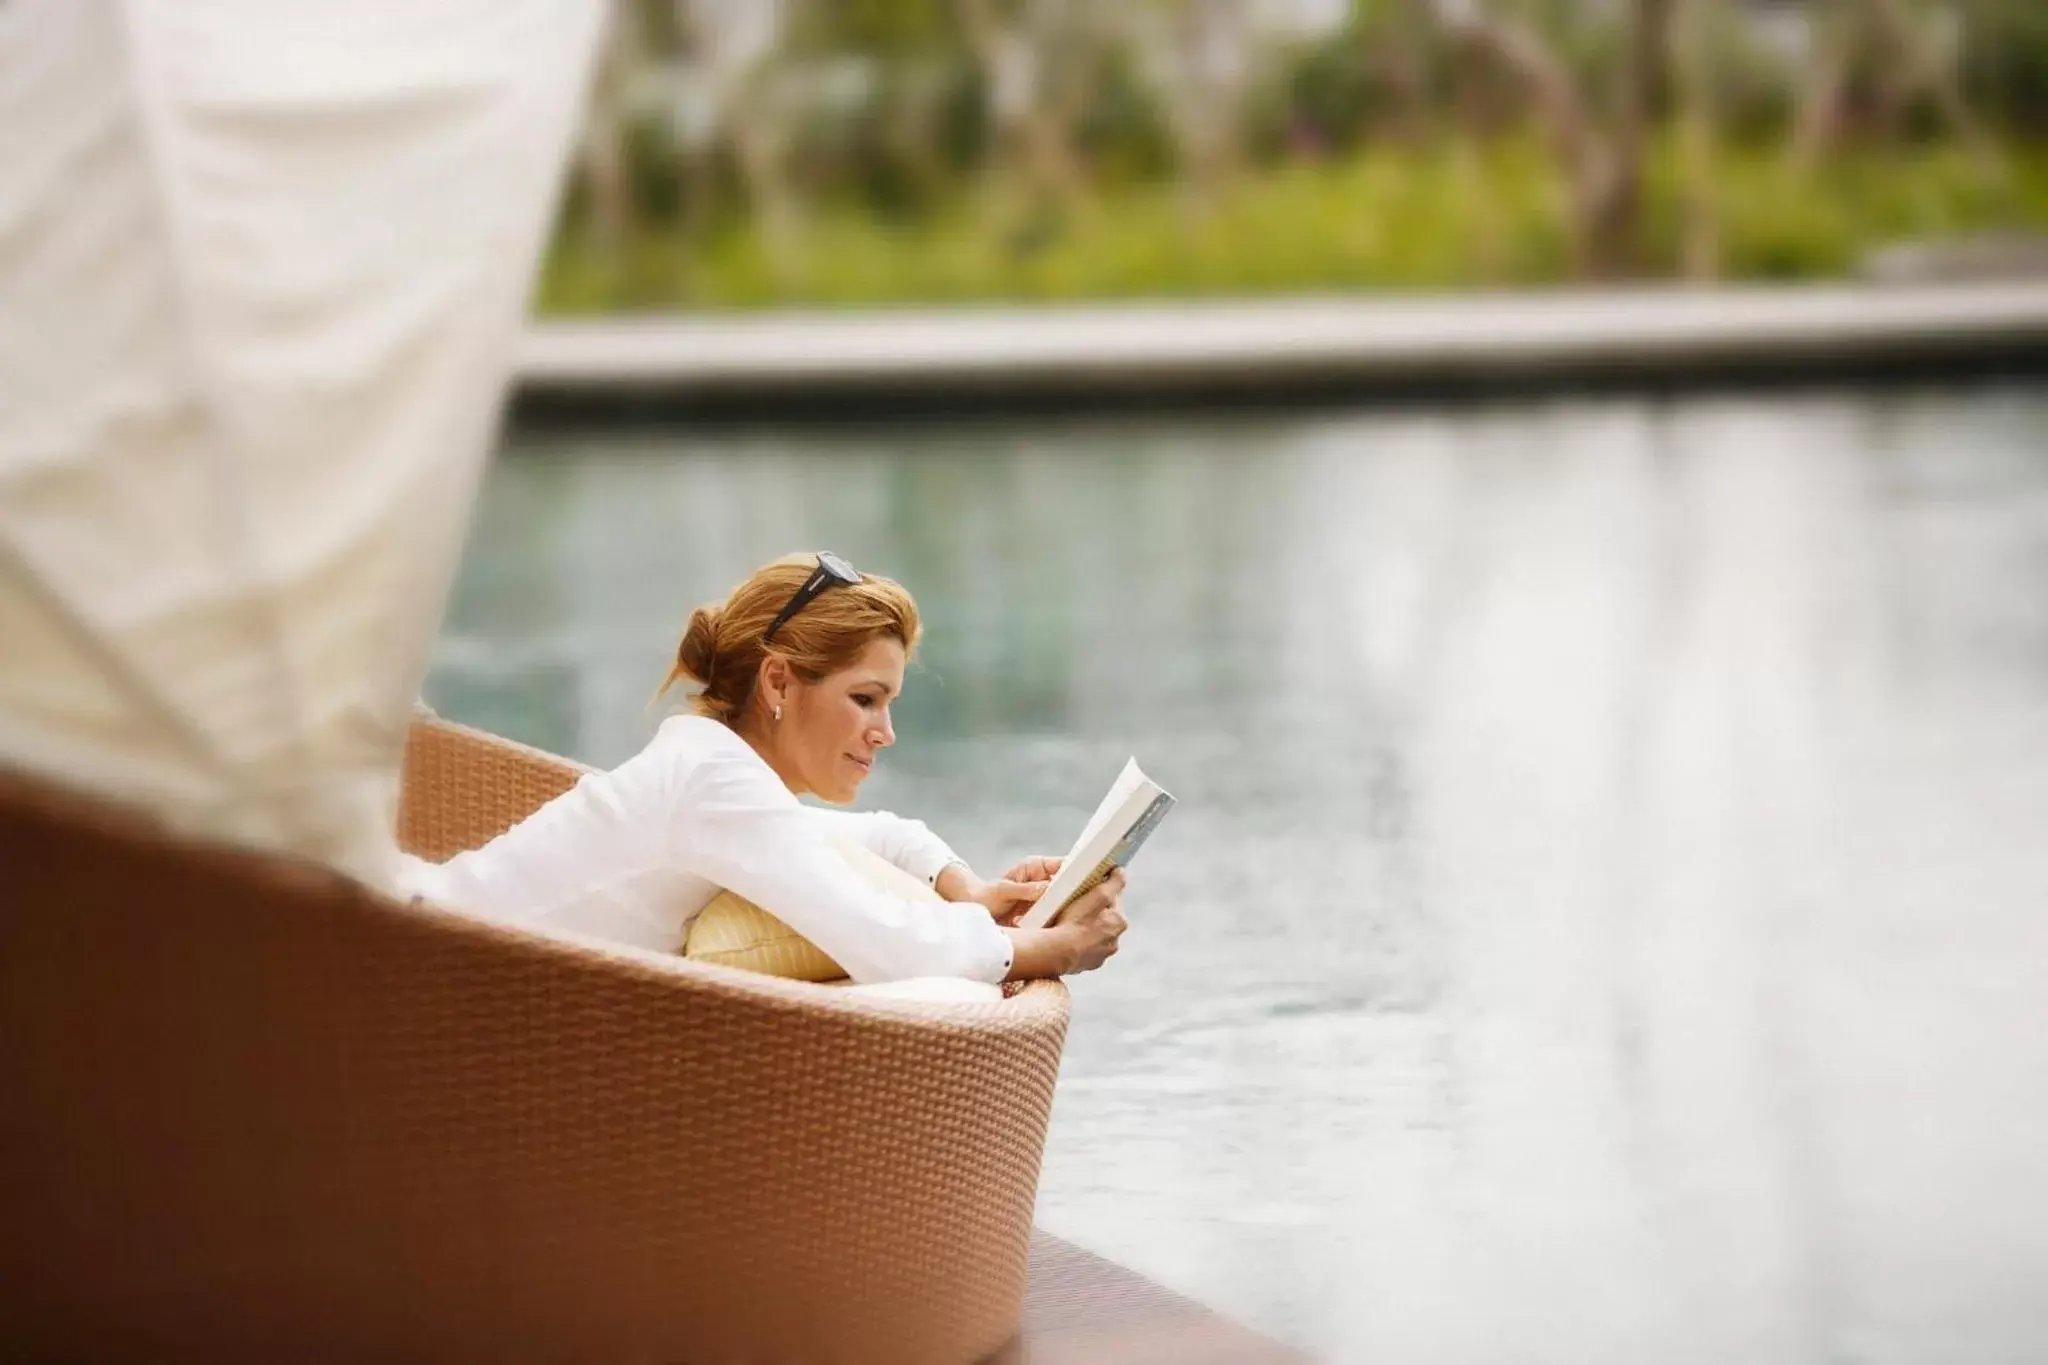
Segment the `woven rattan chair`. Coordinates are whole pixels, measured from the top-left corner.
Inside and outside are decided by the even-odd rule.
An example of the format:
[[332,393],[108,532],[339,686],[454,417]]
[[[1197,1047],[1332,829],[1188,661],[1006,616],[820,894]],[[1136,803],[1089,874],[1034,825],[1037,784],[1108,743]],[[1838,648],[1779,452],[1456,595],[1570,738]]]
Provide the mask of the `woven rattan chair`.
[[[180,844],[124,816],[16,777],[0,784],[0,1327],[13,1360],[970,1361],[998,1348],[1019,1324],[1036,1181],[1068,1013],[1062,986],[1037,982],[997,1005],[909,1006],[669,959],[630,960],[379,898],[329,873],[276,858]],[[440,722],[420,723],[408,751],[402,838],[428,857],[477,843],[573,782],[579,770],[552,757]]]

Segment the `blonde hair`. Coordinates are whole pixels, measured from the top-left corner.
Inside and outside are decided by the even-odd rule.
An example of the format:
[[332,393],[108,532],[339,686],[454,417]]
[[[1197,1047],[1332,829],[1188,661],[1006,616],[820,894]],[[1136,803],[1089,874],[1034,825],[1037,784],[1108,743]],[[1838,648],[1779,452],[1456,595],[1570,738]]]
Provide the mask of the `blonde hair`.
[[737,726],[752,698],[761,663],[771,652],[786,659],[796,676],[810,684],[853,664],[874,639],[893,636],[912,652],[922,629],[911,594],[891,579],[866,574],[858,584],[832,586],[817,595],[777,630],[771,645],[763,646],[762,635],[817,566],[816,554],[793,554],[764,565],[732,590],[723,602],[695,607],[678,647],[675,662],[656,696],[657,700],[680,682],[698,685],[689,702],[694,713]]

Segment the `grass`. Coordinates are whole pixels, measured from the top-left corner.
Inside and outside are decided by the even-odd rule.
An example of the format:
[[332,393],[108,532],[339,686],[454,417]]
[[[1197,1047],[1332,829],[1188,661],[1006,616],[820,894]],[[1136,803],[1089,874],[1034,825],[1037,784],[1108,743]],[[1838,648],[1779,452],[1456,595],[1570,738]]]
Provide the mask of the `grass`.
[[[602,253],[571,224],[553,244],[541,284],[540,308],[556,315],[641,309],[1105,299],[1350,290],[1537,286],[1572,278],[1566,190],[1547,157],[1531,142],[1510,138],[1487,146],[1371,150],[1341,161],[1247,170],[1205,205],[1172,183],[1100,192],[1060,210],[1030,203],[997,187],[969,188],[927,217],[895,223],[850,206],[813,207],[780,251],[743,224],[693,242],[674,230],[646,231],[624,253]],[[1772,152],[1723,150],[1717,163],[1716,194],[1724,279],[1794,280],[1842,277],[1870,250],[1900,240],[1999,229],[2048,231],[2048,151],[2014,148],[1996,169],[1956,147],[1934,146],[1851,152],[1806,175]],[[1679,234],[1674,159],[1661,149],[1650,170],[1645,239],[1652,273],[1671,273]]]

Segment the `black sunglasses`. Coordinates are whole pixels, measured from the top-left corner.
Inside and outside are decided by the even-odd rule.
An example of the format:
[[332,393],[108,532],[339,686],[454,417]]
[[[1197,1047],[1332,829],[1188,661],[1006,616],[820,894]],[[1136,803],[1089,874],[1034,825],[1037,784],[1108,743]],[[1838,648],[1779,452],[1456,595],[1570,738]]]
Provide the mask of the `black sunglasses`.
[[763,644],[768,643],[785,623],[822,592],[836,585],[852,586],[863,581],[862,575],[844,560],[829,551],[817,554],[817,567],[792,596],[763,634]]

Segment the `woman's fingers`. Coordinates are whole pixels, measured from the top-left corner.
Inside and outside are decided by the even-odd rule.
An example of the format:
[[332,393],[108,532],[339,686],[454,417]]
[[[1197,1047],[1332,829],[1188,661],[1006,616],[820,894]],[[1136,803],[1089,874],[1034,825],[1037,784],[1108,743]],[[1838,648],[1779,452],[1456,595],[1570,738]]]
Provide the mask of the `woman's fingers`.
[[1018,921],[1029,908],[1042,897],[1048,883],[1005,878],[988,884],[979,898],[999,924],[1011,925]]
[[1124,887],[1125,879],[1123,870],[1119,868],[1076,903],[1075,909],[1082,917],[1098,917],[1106,911],[1114,912]]
[[1126,880],[1123,871],[1119,868],[1075,902],[1062,923],[1062,927],[1071,927],[1080,954],[1072,970],[1085,971],[1098,967],[1118,950],[1120,936],[1128,926],[1120,907],[1120,898]]
[[1048,881],[1057,874],[1063,862],[1060,857],[1038,855],[1022,859],[1006,874],[1009,878],[1020,881]]

